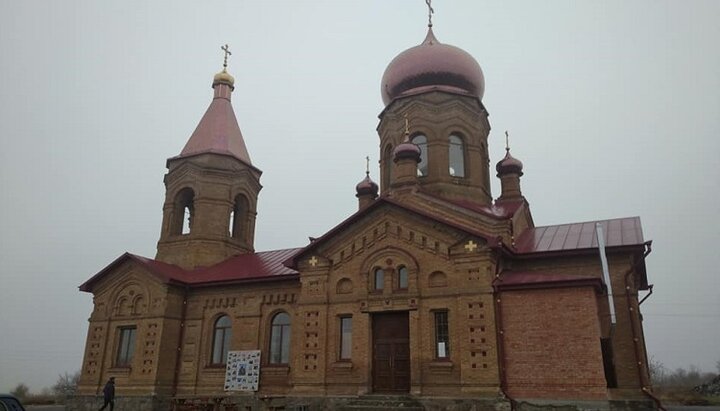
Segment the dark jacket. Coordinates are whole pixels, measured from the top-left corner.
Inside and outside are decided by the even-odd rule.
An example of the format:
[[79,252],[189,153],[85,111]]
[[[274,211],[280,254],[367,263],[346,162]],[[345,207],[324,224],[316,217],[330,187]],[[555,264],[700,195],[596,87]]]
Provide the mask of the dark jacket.
[[113,400],[115,396],[115,389],[114,382],[112,381],[108,381],[104,387],[103,391],[104,397],[104,399],[109,400]]

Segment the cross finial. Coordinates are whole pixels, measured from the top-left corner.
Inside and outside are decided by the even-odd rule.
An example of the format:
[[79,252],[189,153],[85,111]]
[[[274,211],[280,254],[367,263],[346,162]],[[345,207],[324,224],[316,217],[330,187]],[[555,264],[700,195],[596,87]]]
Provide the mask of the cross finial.
[[227,63],[228,55],[232,55],[227,44],[223,45],[225,46],[221,46],[221,48],[224,52],[224,57],[223,70],[225,71],[227,67]]
[[508,151],[510,150],[509,145],[509,134],[507,130],[505,131],[506,141],[506,151]]
[[428,27],[432,27],[433,26],[432,21],[432,15],[434,14],[434,10],[431,5],[431,0],[425,0],[426,4],[428,8]]
[[409,122],[407,114],[404,114],[405,130],[405,135],[406,139],[409,138],[410,131],[409,130]]
[[369,176],[369,166],[370,160],[369,156],[366,156],[366,176],[370,177]]

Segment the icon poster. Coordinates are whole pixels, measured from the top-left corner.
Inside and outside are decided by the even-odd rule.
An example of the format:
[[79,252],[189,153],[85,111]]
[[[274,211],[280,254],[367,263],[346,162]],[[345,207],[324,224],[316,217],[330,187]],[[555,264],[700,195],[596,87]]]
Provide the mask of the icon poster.
[[248,351],[229,351],[227,359],[225,385],[224,387],[225,391],[258,391],[260,372],[260,350],[250,350]]

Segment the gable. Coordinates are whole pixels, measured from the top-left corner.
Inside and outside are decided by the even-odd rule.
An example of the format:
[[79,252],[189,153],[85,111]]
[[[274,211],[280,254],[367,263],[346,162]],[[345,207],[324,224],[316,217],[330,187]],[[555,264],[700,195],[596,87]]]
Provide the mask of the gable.
[[94,309],[91,315],[94,318],[102,318],[111,317],[116,318],[131,317],[143,315],[161,306],[167,292],[166,284],[150,271],[142,264],[130,258],[126,258],[103,271],[103,276],[97,280],[89,291],[94,294]]
[[481,233],[450,225],[431,217],[392,203],[386,202],[381,206],[373,207],[368,211],[357,214],[339,225],[301,251],[293,260],[285,263],[295,263],[300,271],[319,269],[331,265],[335,268],[339,267],[358,256],[365,256],[380,246],[384,247],[401,244],[404,249],[410,247],[422,252],[433,254],[443,259],[448,259],[469,241],[476,247],[487,247],[495,244]]

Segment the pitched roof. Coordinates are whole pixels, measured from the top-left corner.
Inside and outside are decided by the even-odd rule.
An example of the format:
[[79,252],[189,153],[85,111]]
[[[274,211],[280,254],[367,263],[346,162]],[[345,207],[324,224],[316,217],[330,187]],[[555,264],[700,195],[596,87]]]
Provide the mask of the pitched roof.
[[598,248],[596,223],[602,224],[606,247],[632,246],[644,244],[641,225],[639,216],[615,219],[529,228],[521,234],[515,244],[515,253],[520,254],[559,252]]
[[126,252],[98,273],[78,287],[82,291],[91,292],[94,285],[102,278],[122,263],[129,260],[136,262],[165,283],[172,283],[183,286],[204,286],[220,284],[281,280],[294,278],[298,273],[294,270],[283,265],[282,262],[290,258],[301,249],[298,248],[276,250],[238,255],[213,266],[190,270],[186,270],[177,266]]
[[299,257],[323,243],[373,210],[384,205],[391,205],[445,225],[484,239],[492,246],[497,245],[498,239],[492,237],[485,233],[446,218],[440,215],[432,213],[426,210],[412,206],[406,203],[398,201],[390,197],[384,196],[380,196],[370,205],[356,212],[321,236],[310,243],[284,262],[288,266],[295,267]]
[[180,154],[172,159],[191,156],[203,153],[211,153],[227,155],[237,158],[248,165],[252,165],[249,154],[237,121],[230,99],[230,86],[220,84],[215,86],[215,95],[208,108]]

